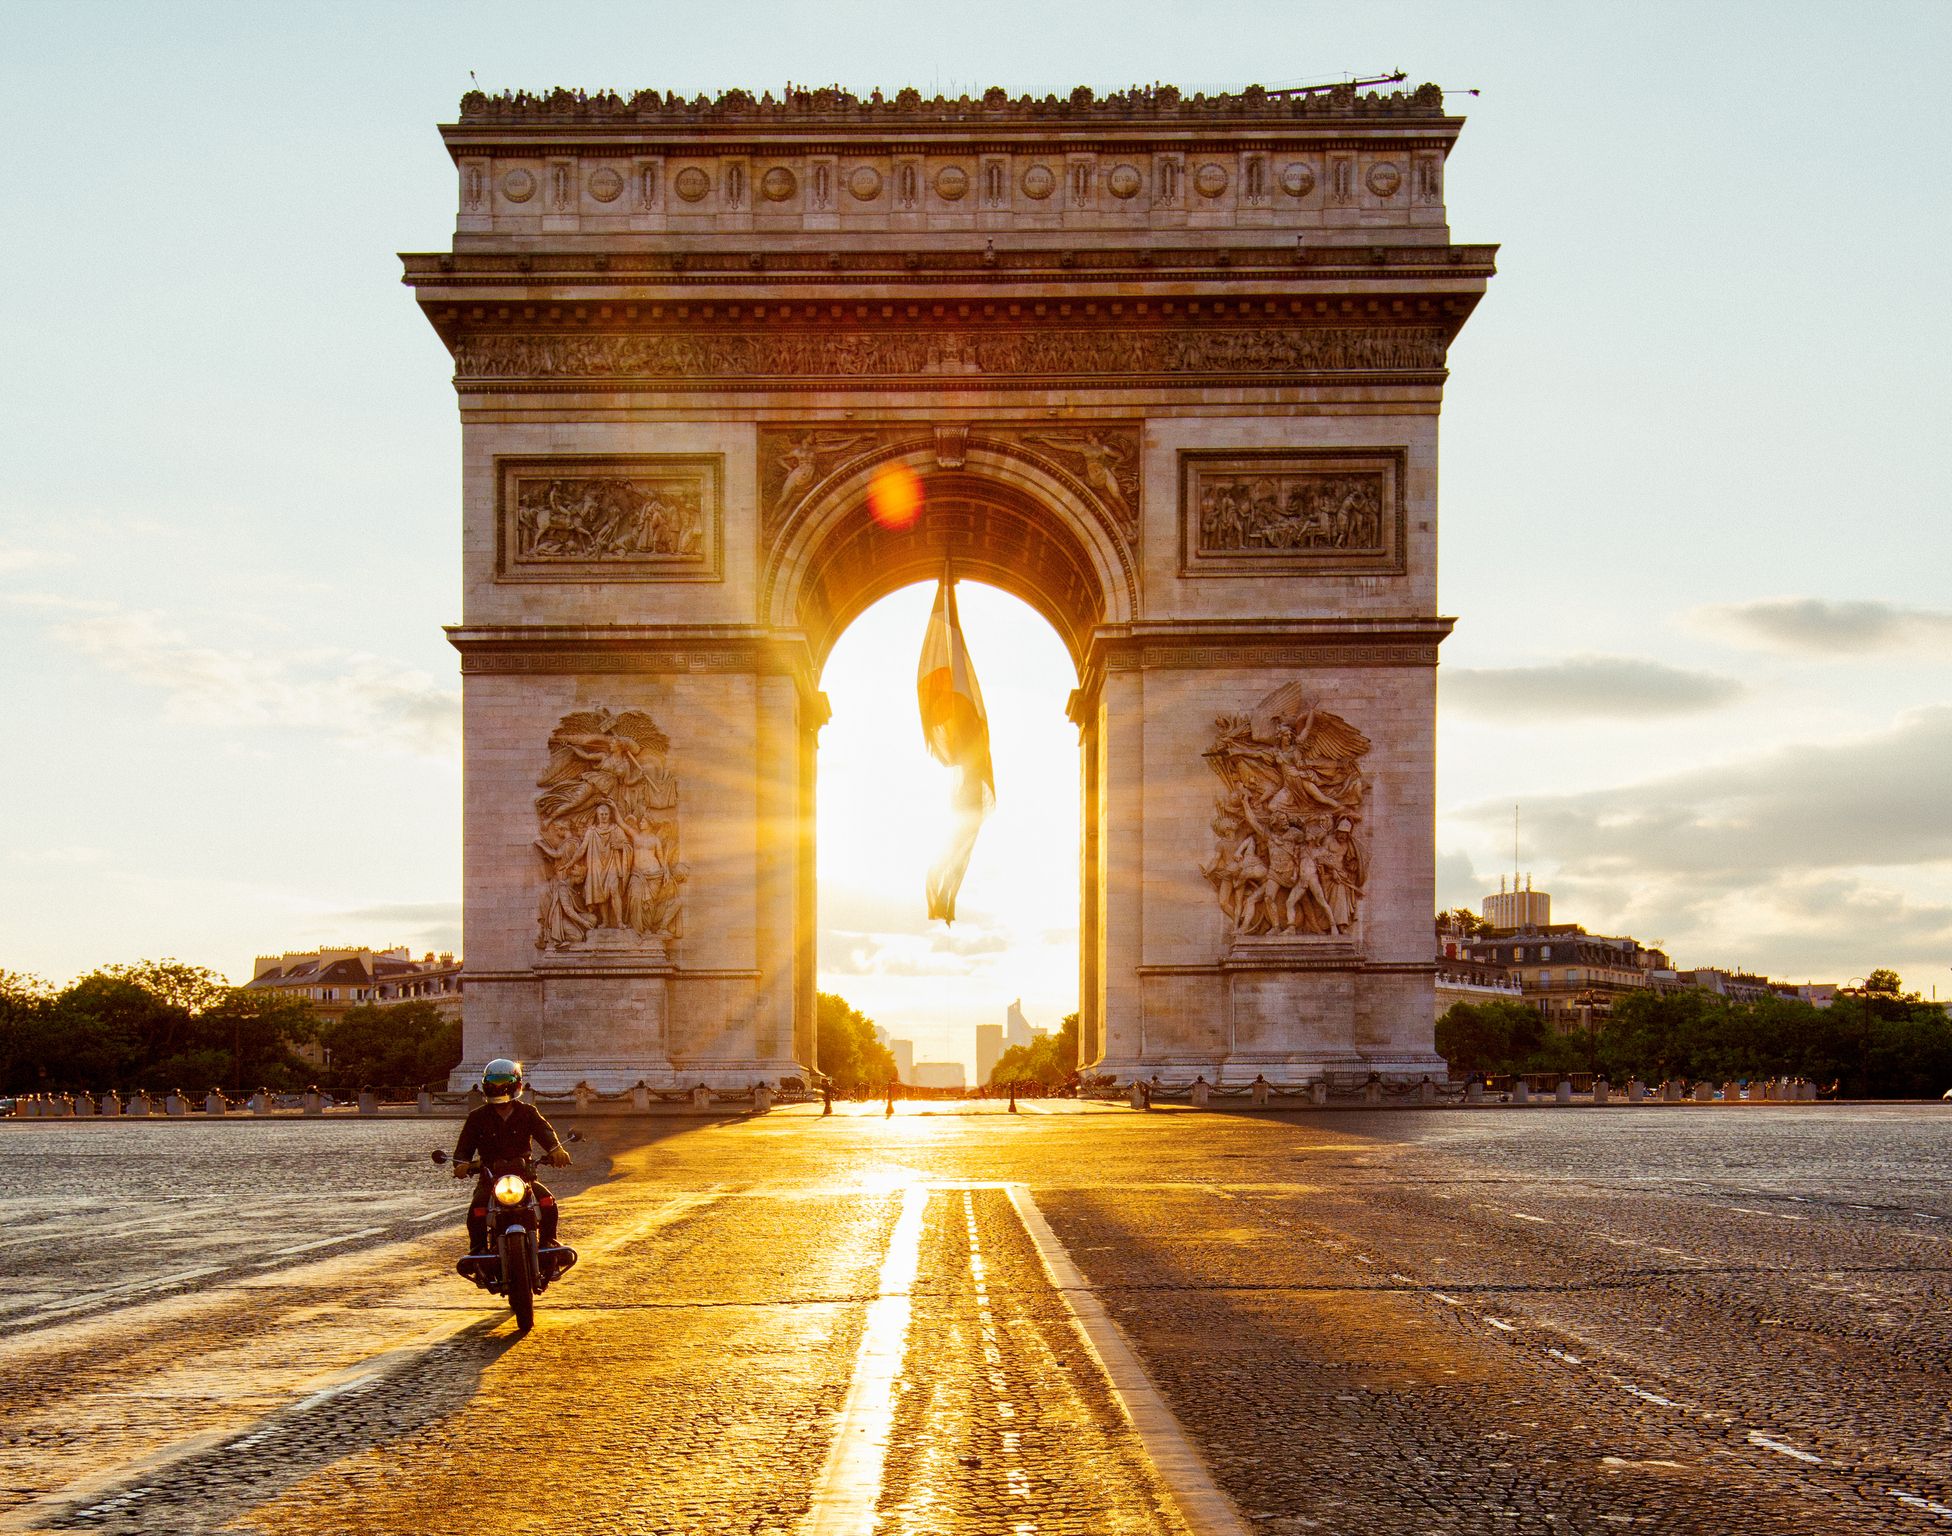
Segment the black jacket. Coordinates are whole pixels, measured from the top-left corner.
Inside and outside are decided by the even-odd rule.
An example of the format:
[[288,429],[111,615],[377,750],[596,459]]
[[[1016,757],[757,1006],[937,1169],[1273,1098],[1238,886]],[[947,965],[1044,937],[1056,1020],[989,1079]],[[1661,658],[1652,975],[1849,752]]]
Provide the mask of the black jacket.
[[454,1158],[462,1162],[478,1157],[488,1167],[520,1162],[528,1157],[531,1140],[546,1151],[559,1144],[559,1139],[545,1118],[531,1105],[518,1101],[505,1119],[493,1103],[484,1103],[471,1112],[464,1123],[455,1147]]

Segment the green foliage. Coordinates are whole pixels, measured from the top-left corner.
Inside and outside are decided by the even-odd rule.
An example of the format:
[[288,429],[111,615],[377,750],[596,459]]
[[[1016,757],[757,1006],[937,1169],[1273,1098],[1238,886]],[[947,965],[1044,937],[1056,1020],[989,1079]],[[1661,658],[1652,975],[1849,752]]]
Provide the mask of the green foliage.
[[1062,1085],[1076,1072],[1079,1053],[1079,1013],[1066,1015],[1055,1034],[1043,1033],[1036,1035],[1028,1046],[1013,1046],[1004,1051],[993,1068],[988,1083],[1001,1087],[1013,1082],[1035,1081],[1050,1089]]
[[443,1086],[462,1055],[462,1041],[460,1020],[445,1015],[432,1001],[416,1000],[391,1005],[361,1004],[348,1009],[339,1017],[320,1026],[316,1039],[329,1053],[329,1065],[319,1084],[339,1096],[350,1096],[367,1087],[418,1087],[431,1084]]
[[1500,1000],[1482,1004],[1460,1003],[1452,1006],[1436,1024],[1436,1049],[1456,1071],[1489,1074],[1530,1069],[1512,1064],[1529,1061],[1543,1046],[1546,1032],[1544,1021],[1535,1008],[1517,1001]]
[[209,969],[164,959],[99,968],[58,991],[34,978],[0,972],[0,1086],[13,1093],[143,1088],[201,1091],[213,1086],[235,1091],[259,1087],[288,1088],[303,1085],[308,1071],[290,1049],[312,1038],[314,1027],[309,1004],[288,996],[233,988]]
[[1842,994],[1827,1009],[1786,997],[1741,1004],[1704,990],[1636,991],[1614,998],[1609,1015],[1596,1015],[1592,1035],[1552,1031],[1531,1006],[1508,1002],[1454,1005],[1437,1024],[1436,1047],[1456,1071],[1488,1073],[1596,1070],[1618,1084],[1636,1076],[1651,1083],[1673,1078],[1717,1082],[1800,1076],[1852,1098],[1936,1098],[1952,1084],[1952,1020],[1940,1006],[1903,993],[1895,973],[1873,972],[1880,985]]
[[866,1087],[884,1084],[896,1079],[896,1066],[892,1053],[876,1039],[874,1022],[836,995],[820,993],[817,998],[816,1070],[844,1087]]
[[1455,929],[1467,936],[1473,937],[1494,932],[1494,927],[1490,921],[1467,907],[1459,906],[1437,914],[1437,921],[1439,925]]

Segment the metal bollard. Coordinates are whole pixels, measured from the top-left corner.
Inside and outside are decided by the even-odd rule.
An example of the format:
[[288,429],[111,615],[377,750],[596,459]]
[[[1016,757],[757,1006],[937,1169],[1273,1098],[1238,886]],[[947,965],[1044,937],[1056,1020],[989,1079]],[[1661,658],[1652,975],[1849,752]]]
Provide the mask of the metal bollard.
[[753,1090],[754,1113],[768,1113],[773,1105],[773,1093],[770,1085],[762,1082],[756,1085]]
[[1524,1106],[1530,1104],[1530,1094],[1529,1085],[1522,1076],[1514,1079],[1510,1100],[1512,1104]]
[[1572,1087],[1569,1079],[1562,1078],[1557,1085],[1555,1092],[1556,1103],[1563,1105],[1570,1105],[1572,1101]]
[[358,1113],[363,1116],[376,1116],[379,1111],[379,1103],[376,1091],[362,1088],[358,1096]]
[[1481,1105],[1484,1101],[1484,1085],[1481,1078],[1474,1076],[1467,1083],[1465,1093],[1465,1101],[1467,1105]]
[[322,1116],[324,1111],[323,1096],[317,1088],[309,1088],[301,1097],[303,1113],[308,1116]]
[[120,1116],[123,1112],[122,1100],[114,1090],[108,1090],[101,1095],[98,1106],[100,1113],[104,1116]]
[[181,1093],[172,1091],[166,1095],[164,1103],[164,1111],[166,1116],[184,1116],[188,1107]]
[[1606,1106],[1610,1101],[1610,1085],[1605,1077],[1597,1077],[1594,1082],[1592,1092],[1592,1103],[1596,1106]]
[[207,1116],[223,1116],[227,1111],[228,1106],[225,1097],[214,1087],[205,1097],[204,1106],[204,1111]]

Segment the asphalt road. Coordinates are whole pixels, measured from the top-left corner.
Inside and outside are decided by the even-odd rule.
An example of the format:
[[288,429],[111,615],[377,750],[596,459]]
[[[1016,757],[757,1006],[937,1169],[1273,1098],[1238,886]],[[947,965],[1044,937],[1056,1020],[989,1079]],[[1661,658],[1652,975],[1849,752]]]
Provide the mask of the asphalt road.
[[1016,1117],[871,1107],[709,1123],[589,1121],[578,1169],[553,1180],[584,1263],[546,1296],[528,1337],[447,1269],[459,1246],[459,1193],[424,1157],[453,1127],[380,1122],[0,1125],[0,1530],[292,1533],[675,1532],[1895,1532],[1952,1530],[1952,1109],[1737,1105],[1261,1116],[1028,1104]]

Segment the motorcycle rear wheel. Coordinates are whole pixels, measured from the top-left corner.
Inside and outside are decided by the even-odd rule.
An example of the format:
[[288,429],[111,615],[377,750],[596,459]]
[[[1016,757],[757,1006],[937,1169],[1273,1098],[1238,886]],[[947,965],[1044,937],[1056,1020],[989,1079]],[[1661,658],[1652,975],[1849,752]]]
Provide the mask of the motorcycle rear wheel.
[[526,1332],[532,1328],[534,1319],[534,1279],[530,1250],[524,1233],[511,1232],[503,1235],[501,1241],[502,1274],[505,1291],[520,1330]]

